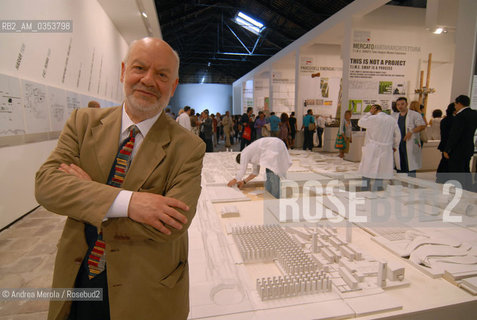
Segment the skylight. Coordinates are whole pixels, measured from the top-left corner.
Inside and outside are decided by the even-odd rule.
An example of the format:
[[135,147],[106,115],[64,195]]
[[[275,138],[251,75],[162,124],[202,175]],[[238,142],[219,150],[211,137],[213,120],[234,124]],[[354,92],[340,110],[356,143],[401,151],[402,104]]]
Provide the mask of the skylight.
[[265,29],[265,26],[261,23],[241,12],[239,12],[235,17],[234,21],[241,26],[251,32],[258,35],[259,33]]

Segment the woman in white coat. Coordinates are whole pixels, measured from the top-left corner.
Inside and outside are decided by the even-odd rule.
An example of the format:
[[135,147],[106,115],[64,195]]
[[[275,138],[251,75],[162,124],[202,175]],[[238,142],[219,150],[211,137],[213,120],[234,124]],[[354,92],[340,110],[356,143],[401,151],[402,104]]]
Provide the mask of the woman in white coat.
[[359,168],[359,172],[363,177],[367,184],[366,188],[369,188],[370,179],[376,179],[375,188],[378,185],[382,186],[382,179],[391,179],[393,176],[393,151],[397,150],[401,137],[397,123],[392,117],[384,113],[380,105],[373,105],[369,113],[365,114],[358,122],[358,126],[362,128],[366,128],[366,134],[365,143],[362,149],[362,157]]
[[411,176],[415,177],[415,171],[422,167],[422,161],[420,135],[419,133],[427,127],[421,115],[413,110],[409,110],[407,106],[407,100],[405,97],[401,97],[396,100],[396,107],[400,111],[392,115],[397,123],[402,137],[398,150],[394,155],[395,165],[398,173],[407,173]]

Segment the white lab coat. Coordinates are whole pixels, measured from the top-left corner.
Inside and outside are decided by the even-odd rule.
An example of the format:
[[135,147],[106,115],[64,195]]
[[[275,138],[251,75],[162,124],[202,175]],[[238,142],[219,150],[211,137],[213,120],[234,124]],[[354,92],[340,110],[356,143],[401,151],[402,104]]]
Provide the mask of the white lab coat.
[[260,165],[272,171],[277,175],[282,177],[286,177],[287,172],[292,163],[291,159],[285,144],[281,139],[274,137],[263,137],[258,139],[242,150],[240,161],[240,169],[236,176],[237,181],[242,180],[246,172],[247,166],[249,163],[253,165],[253,174],[259,175]]
[[190,131],[192,130],[190,116],[185,112],[183,112],[176,120],[179,124],[185,128]]
[[[407,156],[408,160],[408,165],[409,171],[420,169],[422,166],[422,159],[421,150],[420,133],[413,133],[410,139],[406,143]],[[421,114],[412,110],[408,110],[405,123],[406,133],[413,130],[419,126],[425,125],[424,121]],[[394,154],[395,165],[398,170],[401,170],[400,163],[400,157],[399,148]],[[400,112],[392,113],[392,116],[397,124]]]
[[375,179],[391,179],[393,176],[393,148],[398,149],[401,137],[399,129],[396,121],[390,116],[380,111],[378,114],[374,115],[370,113],[365,114],[358,122],[359,127],[366,128],[366,134],[365,143],[362,149],[362,157],[359,168],[359,173],[364,177]]

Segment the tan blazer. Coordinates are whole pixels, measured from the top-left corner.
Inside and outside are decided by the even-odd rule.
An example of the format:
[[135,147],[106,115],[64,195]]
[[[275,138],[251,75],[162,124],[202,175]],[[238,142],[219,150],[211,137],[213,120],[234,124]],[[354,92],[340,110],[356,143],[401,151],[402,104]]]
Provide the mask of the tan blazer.
[[[102,229],[106,247],[107,272],[111,319],[186,319],[189,311],[188,276],[188,240],[187,229],[195,213],[197,201],[200,193],[200,177],[205,146],[201,139],[184,129],[163,112],[144,139],[126,175],[122,188],[133,191],[149,192],[179,199],[191,208],[186,214],[189,223],[181,230],[172,229],[172,234],[168,237],[150,226],[138,223],[128,218],[115,218],[102,222],[105,214],[121,189],[106,185],[107,179],[118,149],[122,111],[121,107],[75,110],[67,122],[59,139],[57,147],[36,174],[36,197],[38,202],[52,212],[68,216],[58,247],[52,287],[57,288],[72,288],[81,263],[87,251],[87,246],[84,231],[84,221]],[[51,301],[48,319],[67,319],[72,302],[62,301]],[[82,180],[57,169],[61,163],[78,165],[90,175],[94,182]]]

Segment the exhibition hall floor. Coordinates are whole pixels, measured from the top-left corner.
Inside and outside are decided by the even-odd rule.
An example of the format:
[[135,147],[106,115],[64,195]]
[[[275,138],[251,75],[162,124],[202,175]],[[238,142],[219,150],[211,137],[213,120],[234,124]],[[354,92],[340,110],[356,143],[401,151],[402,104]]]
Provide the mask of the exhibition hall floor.
[[[54,214],[40,207],[35,210],[0,233],[0,288],[48,288],[51,284],[57,242],[61,234],[66,217]],[[44,300],[27,301],[23,300],[0,301],[0,320],[34,320],[47,319],[48,301]],[[434,171],[424,173],[418,173],[418,177],[422,179],[434,180]],[[218,150],[224,150],[223,141],[219,146]],[[233,149],[238,149],[237,143]],[[329,156],[334,154],[325,153]]]

